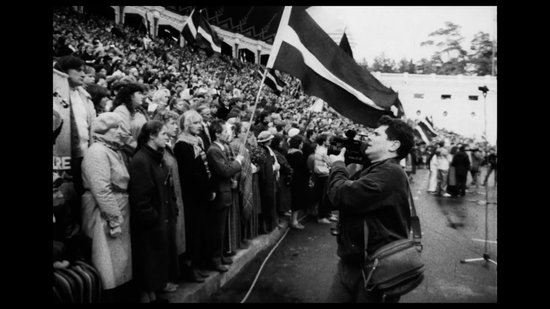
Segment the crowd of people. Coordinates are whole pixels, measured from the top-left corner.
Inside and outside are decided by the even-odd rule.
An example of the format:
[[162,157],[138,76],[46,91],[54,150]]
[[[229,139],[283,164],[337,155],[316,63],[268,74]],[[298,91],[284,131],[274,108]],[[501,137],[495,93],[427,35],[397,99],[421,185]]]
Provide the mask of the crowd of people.
[[[210,271],[228,272],[237,250],[247,248],[255,237],[282,227],[282,220],[288,216],[290,228],[300,230],[306,227],[298,221],[300,214],[316,215],[318,224],[329,224],[337,220],[331,209],[327,194],[331,164],[329,151],[333,137],[345,137],[346,132],[360,140],[373,130],[354,123],[328,110],[315,114],[308,109],[316,99],[302,93],[299,80],[285,74],[280,75],[287,85],[279,96],[264,86],[256,110],[254,105],[260,82],[257,73],[261,66],[221,55],[209,56],[203,51],[189,46],[179,47],[175,42],[152,38],[137,30],[96,16],[92,18],[73,12],[71,8],[56,8],[54,12],[53,55],[54,70],[66,74],[70,89],[71,118],[64,121],[54,109],[54,144],[62,142],[57,137],[62,126],[70,127],[71,162],[71,169],[61,176],[54,171],[54,267],[65,267],[64,260],[84,259],[96,268],[102,281],[104,301],[120,301],[130,284],[140,302],[159,302],[158,294],[176,291],[178,281],[204,282]],[[428,165],[439,181],[436,191],[445,196],[453,182],[457,189],[452,194],[464,194],[466,170],[479,175],[482,156],[478,150],[468,155],[464,152],[474,142],[463,139],[448,154],[444,147],[422,144],[412,147],[406,166]],[[496,174],[496,153],[487,160]],[[72,183],[59,199],[62,182]],[[446,172],[453,167],[454,183]],[[350,171],[361,166],[348,165]]]

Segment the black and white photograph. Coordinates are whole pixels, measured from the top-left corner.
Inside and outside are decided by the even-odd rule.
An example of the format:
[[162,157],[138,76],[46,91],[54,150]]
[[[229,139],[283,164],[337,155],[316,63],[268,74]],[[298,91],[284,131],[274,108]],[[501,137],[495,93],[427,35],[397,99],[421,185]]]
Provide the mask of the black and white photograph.
[[53,164],[53,258],[52,303],[498,303],[497,78],[497,5],[385,6],[115,6],[98,4],[78,6],[52,6]]

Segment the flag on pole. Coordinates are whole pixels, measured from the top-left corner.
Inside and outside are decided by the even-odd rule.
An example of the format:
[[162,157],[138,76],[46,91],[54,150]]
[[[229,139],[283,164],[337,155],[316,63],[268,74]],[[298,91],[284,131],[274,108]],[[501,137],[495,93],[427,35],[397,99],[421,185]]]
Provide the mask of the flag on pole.
[[352,50],[347,37],[346,33],[344,32],[339,45],[352,59],[353,57],[353,55]]
[[285,7],[273,45],[267,65],[268,68],[274,68],[292,75],[301,80],[302,88],[305,93],[321,98],[342,115],[358,123],[371,127],[375,127],[379,118],[383,115],[389,115],[395,117],[403,117],[404,111],[398,100],[398,96],[396,92],[386,87],[367,71],[356,64],[353,58],[349,57],[312,18],[303,7]]
[[433,122],[431,118],[427,117],[424,117],[426,118],[420,120],[417,124],[414,129],[416,135],[423,140],[426,144],[430,144],[433,139],[433,138],[437,136],[437,134],[433,127]]
[[[265,79],[264,84],[268,85],[279,97],[281,93],[286,85],[286,83],[279,78],[276,74],[274,69],[268,69],[268,71]],[[260,79],[263,75],[263,73],[261,70],[257,72],[260,77]]]
[[194,44],[208,52],[214,52],[221,53],[221,44],[218,43],[217,35],[208,22],[200,12],[200,11],[196,14],[194,8],[183,27],[181,33],[187,42]]

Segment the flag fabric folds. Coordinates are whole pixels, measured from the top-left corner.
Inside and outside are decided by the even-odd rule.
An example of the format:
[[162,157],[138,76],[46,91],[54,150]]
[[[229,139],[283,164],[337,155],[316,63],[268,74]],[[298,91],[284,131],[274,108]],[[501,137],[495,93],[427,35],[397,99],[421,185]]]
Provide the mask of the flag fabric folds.
[[214,52],[221,53],[221,45],[218,41],[217,35],[208,22],[204,16],[199,12],[198,13],[193,10],[187,20],[182,29],[181,33],[186,41],[210,52]]
[[344,32],[339,45],[352,59],[353,57],[353,55],[346,33]]
[[[268,69],[268,71],[265,79],[264,84],[268,85],[278,96],[280,95],[283,89],[286,85],[286,83],[279,78],[276,74],[274,69]],[[258,72],[260,79],[263,75],[263,72],[259,71]]]
[[433,122],[430,118],[426,117],[425,118],[420,120],[417,124],[414,129],[415,134],[427,144],[430,144],[433,139],[433,138],[437,136],[437,134],[433,127]]
[[358,123],[375,128],[379,118],[386,114],[395,117],[401,117],[404,113],[396,92],[385,86],[364,69],[355,63],[354,59],[348,56],[312,18],[303,7],[285,7],[267,65],[268,68],[274,68],[292,75],[301,80],[302,88],[304,92],[322,99],[338,112],[344,116]]

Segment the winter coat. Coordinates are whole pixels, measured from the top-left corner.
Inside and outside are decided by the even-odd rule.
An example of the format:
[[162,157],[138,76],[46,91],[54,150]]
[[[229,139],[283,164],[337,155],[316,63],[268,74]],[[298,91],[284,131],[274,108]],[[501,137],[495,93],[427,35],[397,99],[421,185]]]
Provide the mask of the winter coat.
[[129,167],[130,180],[129,187],[131,214],[132,246],[134,271],[134,280],[140,289],[146,291],[156,291],[164,288],[167,282],[176,280],[178,272],[178,258],[175,235],[177,210],[176,199],[171,179],[171,173],[163,160],[163,152],[155,150],[144,144],[134,155]]
[[365,219],[369,230],[369,236],[367,253],[372,254],[380,247],[392,241],[407,238],[409,234],[410,218],[409,199],[409,191],[406,174],[397,160],[387,159],[373,164],[356,175],[351,180],[343,162],[338,161],[333,164],[328,185],[328,196],[331,204],[340,211],[338,226],[339,232],[337,237],[338,249],[337,253],[344,262],[360,262],[363,256],[364,244],[363,223]]
[[456,176],[461,177],[465,177],[467,174],[470,168],[470,161],[468,155],[465,153],[467,152],[459,151],[453,157],[452,163],[451,164],[455,169]]
[[207,156],[208,164],[212,173],[212,179],[214,186],[216,189],[216,196],[213,203],[216,208],[219,209],[232,206],[231,183],[231,177],[237,174],[241,169],[240,163],[234,160],[230,162],[224,150],[229,151],[228,150],[229,145],[223,145],[224,149],[223,151],[217,143],[218,142],[213,142],[207,152]]
[[[91,255],[91,262],[100,274],[104,289],[111,289],[126,283],[132,279],[132,261],[129,196],[127,192],[129,175],[121,155],[113,148],[102,142],[94,142],[88,150],[82,162],[82,176],[85,192],[82,197],[82,229],[85,235],[91,239],[92,246]],[[118,230],[116,238],[110,236],[110,232]]]

